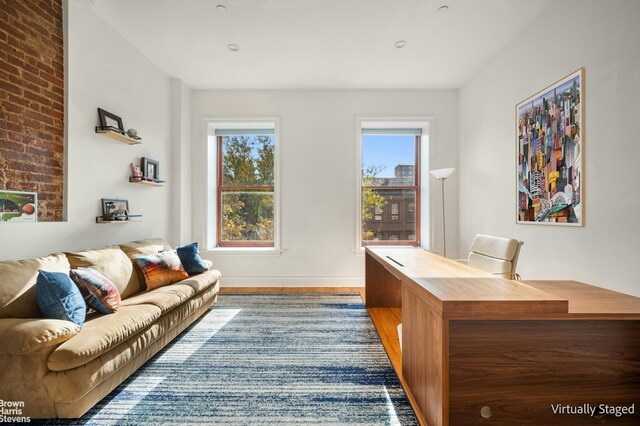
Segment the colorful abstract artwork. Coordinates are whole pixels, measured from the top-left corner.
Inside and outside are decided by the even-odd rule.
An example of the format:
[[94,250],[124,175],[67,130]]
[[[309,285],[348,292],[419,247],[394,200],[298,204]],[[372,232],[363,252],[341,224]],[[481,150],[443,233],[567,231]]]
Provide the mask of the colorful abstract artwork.
[[583,169],[584,115],[584,69],[582,68],[527,99],[516,106],[517,128],[517,223],[554,224],[583,226],[583,188],[582,175]]

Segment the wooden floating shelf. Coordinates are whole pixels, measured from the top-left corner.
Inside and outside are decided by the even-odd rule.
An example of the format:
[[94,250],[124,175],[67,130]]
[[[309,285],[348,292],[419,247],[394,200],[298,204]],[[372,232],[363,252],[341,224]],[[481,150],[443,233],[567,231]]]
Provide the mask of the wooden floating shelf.
[[140,184],[157,187],[161,187],[164,186],[164,183],[151,181],[145,180],[137,180],[133,178],[130,177],[129,180],[130,183]]
[[141,218],[132,218],[125,220],[104,220],[103,218],[99,216],[100,217],[96,217],[96,223],[99,224],[124,224],[134,222],[142,222]]
[[135,139],[128,136],[120,133],[116,131],[107,129],[103,129],[99,127],[95,127],[95,132],[127,144],[132,145],[141,145],[142,143],[141,139]]

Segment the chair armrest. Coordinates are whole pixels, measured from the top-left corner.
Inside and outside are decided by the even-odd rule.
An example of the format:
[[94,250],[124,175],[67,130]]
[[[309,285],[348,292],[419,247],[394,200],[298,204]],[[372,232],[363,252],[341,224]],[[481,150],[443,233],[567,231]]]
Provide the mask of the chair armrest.
[[4,318],[0,320],[0,353],[5,354],[22,354],[32,352],[50,346],[59,344],[78,334],[81,328],[72,322],[63,320],[30,318]]
[[521,280],[521,276],[517,273],[503,272],[495,272],[494,275],[499,275],[508,276],[512,277],[507,279],[510,279],[519,281]]

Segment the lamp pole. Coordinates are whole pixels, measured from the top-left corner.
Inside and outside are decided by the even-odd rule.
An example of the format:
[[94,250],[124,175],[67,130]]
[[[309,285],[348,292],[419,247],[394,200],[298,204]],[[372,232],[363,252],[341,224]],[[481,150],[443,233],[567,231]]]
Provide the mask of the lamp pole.
[[443,254],[446,259],[446,232],[445,211],[445,201],[444,186],[444,182],[447,178],[442,178],[440,179],[441,183],[442,203],[442,212],[443,234]]
[[443,168],[443,169],[430,170],[431,175],[438,179],[441,183],[442,210],[443,241],[443,256],[446,257],[446,229],[445,206],[445,192],[444,185],[445,181],[455,170],[455,168]]

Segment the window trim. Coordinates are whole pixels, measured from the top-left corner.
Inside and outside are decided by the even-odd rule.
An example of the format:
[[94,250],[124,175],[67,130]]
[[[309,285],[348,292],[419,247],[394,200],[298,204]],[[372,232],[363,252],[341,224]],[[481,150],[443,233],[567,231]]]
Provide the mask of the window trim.
[[[204,251],[242,255],[251,254],[263,255],[280,254],[284,251],[281,247],[281,206],[280,183],[280,152],[281,142],[279,117],[232,118],[220,117],[205,117],[206,159],[207,163],[206,170],[207,191],[206,195],[205,220]],[[274,156],[274,181],[273,185],[274,199],[274,240],[266,245],[251,242],[247,245],[243,242],[219,245],[220,215],[218,192],[218,182],[222,182],[220,174],[223,168],[218,167],[218,163],[221,159],[218,150],[218,140],[215,134],[216,129],[263,129],[266,128],[273,128],[275,149]]]
[[[429,202],[430,184],[427,174],[430,167],[429,156],[430,147],[434,145],[435,121],[434,116],[402,117],[371,117],[365,116],[356,118],[356,126],[355,130],[356,144],[355,167],[355,212],[354,247],[351,251],[357,256],[364,256],[364,247],[362,237],[362,217],[361,213],[362,205],[361,191],[362,187],[362,128],[422,128],[422,134],[420,149],[420,157],[419,161],[421,170],[420,175],[421,180],[420,191],[421,205],[417,207],[416,222],[420,220],[420,234],[416,233],[416,238],[419,242],[419,246],[429,250],[432,243],[433,237],[431,232],[432,228],[432,206]],[[387,245],[392,246],[407,246],[406,242],[394,243],[385,242],[379,246]]]

